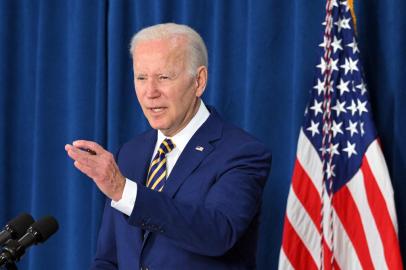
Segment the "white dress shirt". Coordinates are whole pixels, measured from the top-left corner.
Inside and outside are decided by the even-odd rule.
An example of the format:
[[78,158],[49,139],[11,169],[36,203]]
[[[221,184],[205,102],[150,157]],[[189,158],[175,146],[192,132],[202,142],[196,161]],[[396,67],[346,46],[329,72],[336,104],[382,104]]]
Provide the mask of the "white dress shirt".
[[[200,127],[208,118],[210,114],[208,110],[202,100],[198,110],[195,115],[185,127],[179,132],[172,137],[166,137],[162,132],[158,130],[158,134],[156,143],[154,153],[151,158],[151,162],[155,155],[164,139],[167,138],[171,139],[176,147],[170,152],[166,155],[167,163],[167,178],[168,178],[179,157],[189,141],[195,133]],[[126,178],[126,181],[122,197],[119,201],[111,201],[111,205],[112,207],[129,216],[130,216],[133,210],[134,206],[136,202],[137,190],[137,183],[131,180]]]

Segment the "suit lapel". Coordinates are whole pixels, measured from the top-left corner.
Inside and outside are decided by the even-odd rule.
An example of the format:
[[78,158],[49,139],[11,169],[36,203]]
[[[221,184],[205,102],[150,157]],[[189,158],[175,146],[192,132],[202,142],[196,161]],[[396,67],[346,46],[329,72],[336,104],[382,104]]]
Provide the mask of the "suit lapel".
[[222,123],[213,108],[211,114],[211,115],[192,137],[186,146],[176,163],[164,187],[163,192],[167,194],[171,197],[173,197],[182,184],[186,179],[199,165],[208,154],[214,150],[214,146],[210,143],[221,137],[222,127]]

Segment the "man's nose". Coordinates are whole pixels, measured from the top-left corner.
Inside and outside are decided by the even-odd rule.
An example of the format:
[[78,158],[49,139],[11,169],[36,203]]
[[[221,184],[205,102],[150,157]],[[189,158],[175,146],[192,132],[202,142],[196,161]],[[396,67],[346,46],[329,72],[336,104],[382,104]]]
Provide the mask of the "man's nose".
[[155,79],[152,79],[148,80],[146,92],[148,98],[156,98],[160,96],[160,92],[158,84],[156,80]]

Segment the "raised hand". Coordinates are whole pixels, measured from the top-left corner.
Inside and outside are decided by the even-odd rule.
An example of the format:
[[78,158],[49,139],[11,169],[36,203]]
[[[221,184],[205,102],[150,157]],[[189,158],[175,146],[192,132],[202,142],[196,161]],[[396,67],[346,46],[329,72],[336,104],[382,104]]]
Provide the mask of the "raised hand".
[[96,143],[92,141],[80,140],[76,140],[72,145],[68,144],[65,145],[65,149],[70,158],[74,159],[74,166],[93,180],[99,189],[107,196],[116,202],[121,199],[125,183],[125,178],[121,173],[112,154]]

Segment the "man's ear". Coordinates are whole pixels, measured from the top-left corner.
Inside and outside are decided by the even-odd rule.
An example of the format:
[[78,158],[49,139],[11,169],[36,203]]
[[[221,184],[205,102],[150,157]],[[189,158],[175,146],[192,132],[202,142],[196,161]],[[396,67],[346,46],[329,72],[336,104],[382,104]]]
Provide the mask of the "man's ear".
[[196,95],[197,97],[201,97],[205,89],[207,83],[207,79],[208,75],[207,67],[203,66],[201,66],[197,69],[197,73],[195,81],[196,89]]

